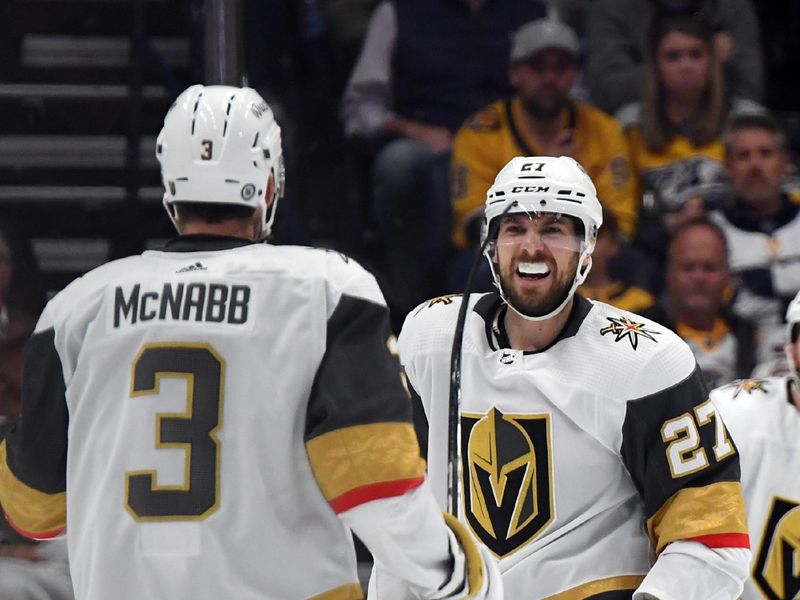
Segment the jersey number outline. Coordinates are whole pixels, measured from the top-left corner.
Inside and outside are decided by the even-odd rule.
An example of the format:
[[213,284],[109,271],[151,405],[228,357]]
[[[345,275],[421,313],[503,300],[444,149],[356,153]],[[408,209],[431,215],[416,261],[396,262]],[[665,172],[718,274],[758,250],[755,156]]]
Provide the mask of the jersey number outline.
[[701,441],[699,428],[714,421],[715,441],[713,448],[714,454],[717,462],[734,453],[734,448],[729,439],[724,424],[710,400],[706,401],[693,408],[694,415],[688,412],[667,421],[662,425],[661,432],[662,439],[665,443],[669,442],[666,453],[671,474],[674,479],[702,470],[710,465],[705,449],[700,446]]
[[225,363],[211,344],[182,342],[144,344],[132,365],[130,397],[134,398],[160,395],[160,383],[163,378],[183,379],[186,383],[186,410],[181,413],[157,413],[155,425],[155,448],[182,448],[185,454],[184,481],[178,485],[158,485],[157,470],[130,471],[125,474],[125,507],[136,521],[160,521],[203,520],[216,511],[219,505],[219,482],[220,442],[216,436],[222,425],[222,417]]

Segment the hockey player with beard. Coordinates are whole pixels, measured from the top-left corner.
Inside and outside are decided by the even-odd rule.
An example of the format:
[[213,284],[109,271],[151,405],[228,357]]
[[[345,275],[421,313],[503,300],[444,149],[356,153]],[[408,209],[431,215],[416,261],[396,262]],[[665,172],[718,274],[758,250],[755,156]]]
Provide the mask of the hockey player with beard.
[[257,243],[268,236],[284,181],[280,130],[268,105],[253,89],[196,85],[183,92],[168,113],[156,146],[165,188],[164,205],[179,234],[163,249],[105,264],[72,283],[49,302],[26,349],[21,418],[0,446],[0,500],[10,522],[22,533],[39,539],[55,536],[66,527],[71,572],[77,600],[181,599],[208,600],[362,599],[351,529],[402,583],[405,598],[500,600],[503,587],[493,559],[479,549],[460,522],[441,514],[426,481],[425,468],[411,422],[411,405],[402,385],[386,304],[373,277],[349,258],[319,249]]
[[[488,191],[485,210],[486,253],[498,291],[469,298],[461,355],[460,456],[462,495],[459,516],[499,560],[507,598],[547,599],[732,600],[741,592],[750,555],[737,452],[710,401],[690,349],[674,333],[643,317],[574,294],[591,266],[591,255],[602,216],[594,185],[580,165],[568,157],[515,157],[502,169]],[[407,317],[399,341],[401,360],[412,388],[421,400],[429,426],[428,443],[429,478],[442,505],[448,493],[448,395],[451,345],[462,298],[448,295],[422,304]]]
[[786,353],[790,370],[790,376],[737,381],[712,391],[711,396],[741,454],[742,484],[747,506],[748,523],[753,544],[753,554],[750,575],[741,598],[745,600],[795,600],[800,592],[800,579],[797,566],[800,555],[800,481],[797,477],[800,466],[800,293],[799,291],[786,311]]

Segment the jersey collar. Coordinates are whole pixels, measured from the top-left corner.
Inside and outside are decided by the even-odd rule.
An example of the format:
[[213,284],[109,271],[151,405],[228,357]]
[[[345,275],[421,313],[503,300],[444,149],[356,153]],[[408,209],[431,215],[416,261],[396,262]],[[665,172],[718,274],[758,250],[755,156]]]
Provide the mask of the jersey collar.
[[227,250],[257,243],[247,239],[225,236],[218,236],[203,234],[195,234],[191,235],[183,235],[170,239],[164,246],[163,251],[170,252],[187,252],[208,251]]

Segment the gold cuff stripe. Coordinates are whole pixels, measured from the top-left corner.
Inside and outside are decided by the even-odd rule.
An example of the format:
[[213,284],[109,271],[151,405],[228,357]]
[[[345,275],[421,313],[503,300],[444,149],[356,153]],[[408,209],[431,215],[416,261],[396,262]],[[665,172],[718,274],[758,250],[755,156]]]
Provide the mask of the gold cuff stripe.
[[666,545],[674,541],[719,534],[747,534],[746,513],[740,482],[719,482],[702,487],[681,489],[665,502],[663,506],[647,521],[648,532],[657,553],[661,552]]
[[453,532],[465,554],[469,595],[471,597],[479,592],[487,575],[484,573],[483,564],[480,552],[475,541],[462,523],[455,517],[448,513],[444,513],[444,518],[447,525]]
[[30,487],[18,479],[7,465],[7,453],[5,440],[0,445],[0,503],[9,519],[20,533],[33,537],[51,537],[61,530],[66,526],[66,493],[47,494]]
[[584,600],[603,593],[613,591],[633,591],[640,585],[644,578],[644,575],[630,575],[626,576],[617,576],[590,582],[546,598],[543,600]]
[[358,584],[347,584],[330,590],[314,596],[308,600],[363,600],[364,596],[361,586]]
[[375,424],[352,426],[325,433],[305,443],[313,472],[326,499],[330,501],[358,488],[380,483],[424,477],[425,471],[425,461],[421,458],[415,431],[410,423],[380,423]]

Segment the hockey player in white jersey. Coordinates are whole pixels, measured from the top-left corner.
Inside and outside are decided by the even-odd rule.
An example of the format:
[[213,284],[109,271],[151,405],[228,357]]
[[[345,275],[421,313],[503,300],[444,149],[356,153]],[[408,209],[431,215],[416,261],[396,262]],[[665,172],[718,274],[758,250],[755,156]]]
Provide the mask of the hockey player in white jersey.
[[711,391],[711,398],[720,412],[740,453],[742,480],[753,551],[750,575],[741,598],[745,600],[796,600],[800,594],[800,477],[800,401],[800,291],[786,311],[786,352],[791,375],[760,380],[740,380]]
[[[459,517],[499,560],[507,598],[545,599],[732,600],[741,592],[750,555],[737,453],[710,401],[690,349],[675,334],[652,321],[573,293],[590,268],[592,251],[602,216],[594,185],[578,163],[567,157],[516,157],[503,168],[488,191],[485,212],[486,253],[499,291],[470,297],[464,332],[461,373],[460,448],[462,495]],[[449,295],[424,303],[407,316],[399,341],[401,359],[411,387],[421,399],[429,425],[428,474],[441,505],[447,494],[448,394],[451,344],[462,297]]]
[[73,282],[49,302],[26,349],[22,418],[0,446],[0,502],[14,527],[32,537],[51,538],[66,528],[73,581],[77,600],[175,599],[342,600],[362,598],[350,529],[364,541],[376,559],[402,581],[408,598],[501,598],[501,582],[495,564],[453,517],[443,517],[428,486],[389,329],[387,308],[373,277],[347,257],[321,250],[257,243],[269,232],[284,180],[280,131],[266,102],[250,88],[190,86],[169,110],[157,144],[168,212],[180,235],[163,249],[109,263]]

